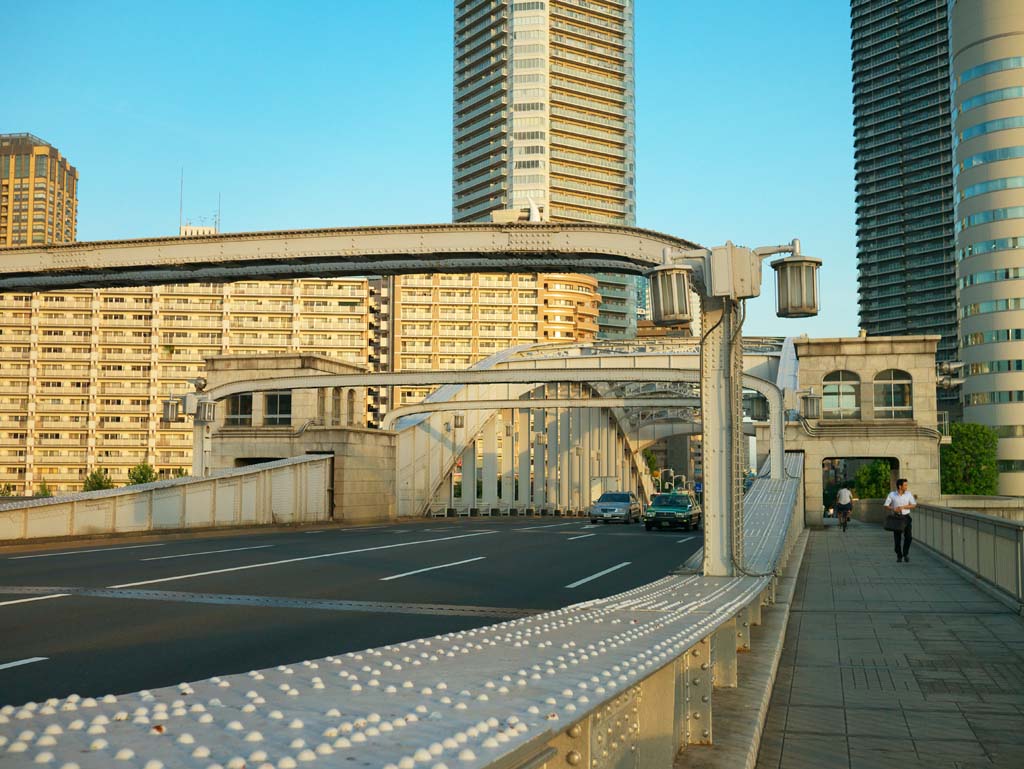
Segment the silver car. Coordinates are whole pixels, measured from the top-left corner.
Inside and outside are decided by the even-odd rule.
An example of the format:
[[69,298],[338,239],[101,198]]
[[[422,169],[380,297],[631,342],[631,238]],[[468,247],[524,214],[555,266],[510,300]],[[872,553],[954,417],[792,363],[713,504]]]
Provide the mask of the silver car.
[[593,525],[599,522],[620,521],[630,525],[634,520],[639,520],[642,512],[638,498],[631,492],[604,492],[590,508],[590,520]]

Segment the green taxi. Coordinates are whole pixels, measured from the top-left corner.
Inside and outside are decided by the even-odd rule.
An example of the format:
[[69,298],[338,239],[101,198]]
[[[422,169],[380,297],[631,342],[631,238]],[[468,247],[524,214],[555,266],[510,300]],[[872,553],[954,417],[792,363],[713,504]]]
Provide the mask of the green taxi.
[[689,493],[661,493],[653,497],[643,516],[645,527],[648,531],[658,528],[666,528],[683,527],[687,529],[701,528],[702,512],[696,500]]

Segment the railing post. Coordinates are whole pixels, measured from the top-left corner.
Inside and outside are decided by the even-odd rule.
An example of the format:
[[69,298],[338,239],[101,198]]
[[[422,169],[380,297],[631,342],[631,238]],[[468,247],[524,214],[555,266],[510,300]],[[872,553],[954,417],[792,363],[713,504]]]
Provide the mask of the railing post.
[[712,745],[712,713],[713,675],[712,644],[709,638],[704,638],[688,651],[679,662],[680,683],[677,687],[677,697],[681,698],[681,706],[676,709],[681,716],[680,732],[682,745]]
[[[737,651],[750,651],[751,647],[751,614],[750,605],[740,610],[735,620],[736,628],[736,645]],[[753,601],[759,605],[759,597]]]
[[737,624],[735,617],[720,626],[714,633],[712,642],[714,647],[714,688],[735,688],[738,683],[736,630]]
[[760,626],[762,623],[762,606],[766,601],[767,589],[759,594],[756,600],[749,605],[750,620],[750,624],[754,626]]
[[644,679],[640,686],[639,709],[637,722],[639,726],[638,742],[639,748],[638,769],[663,769],[670,766],[679,748],[675,733],[676,715],[676,664],[671,663]]

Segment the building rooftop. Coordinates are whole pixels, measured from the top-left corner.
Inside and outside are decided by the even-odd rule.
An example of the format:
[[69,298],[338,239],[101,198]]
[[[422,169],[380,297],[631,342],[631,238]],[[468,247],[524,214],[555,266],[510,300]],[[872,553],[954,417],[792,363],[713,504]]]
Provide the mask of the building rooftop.
[[0,135],[0,144],[12,143],[15,140],[23,140],[30,143],[49,147],[53,147],[53,145],[30,133],[4,133]]

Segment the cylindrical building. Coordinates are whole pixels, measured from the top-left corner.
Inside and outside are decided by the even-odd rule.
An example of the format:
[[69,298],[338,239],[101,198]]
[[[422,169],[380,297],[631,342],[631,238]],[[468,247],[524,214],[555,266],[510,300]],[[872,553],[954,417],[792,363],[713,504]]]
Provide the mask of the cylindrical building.
[[1000,494],[1024,495],[1024,3],[1019,0],[950,0],[950,42],[955,190],[955,226],[961,359],[965,362],[964,421],[992,425],[999,433]]

